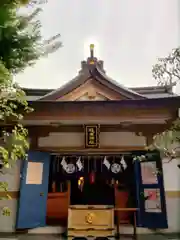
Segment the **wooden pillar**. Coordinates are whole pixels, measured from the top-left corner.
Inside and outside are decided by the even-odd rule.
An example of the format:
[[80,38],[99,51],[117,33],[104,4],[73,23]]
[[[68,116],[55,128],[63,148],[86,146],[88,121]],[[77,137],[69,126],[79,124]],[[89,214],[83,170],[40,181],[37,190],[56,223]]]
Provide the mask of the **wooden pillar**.
[[144,136],[146,139],[146,143],[145,141],[146,147],[150,146],[153,142],[153,136],[156,134],[153,132],[147,132],[143,131],[141,132],[136,132],[134,133],[138,136]]
[[150,133],[145,135],[146,137],[146,145],[149,146],[153,143],[153,138],[154,134],[153,133]]
[[37,149],[38,147],[38,137],[36,136],[31,136],[30,139],[30,149]]

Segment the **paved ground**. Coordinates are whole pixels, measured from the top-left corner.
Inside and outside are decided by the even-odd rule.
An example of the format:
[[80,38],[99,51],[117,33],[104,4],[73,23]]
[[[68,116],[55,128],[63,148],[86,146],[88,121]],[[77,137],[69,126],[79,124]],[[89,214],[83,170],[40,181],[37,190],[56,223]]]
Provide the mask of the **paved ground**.
[[[2,238],[0,235],[0,240],[67,240],[67,238],[64,238],[60,236],[55,236],[47,234],[48,235],[31,235],[33,234],[28,235],[24,234],[26,235],[12,236],[7,237],[3,236]],[[158,235],[152,236],[154,235],[141,235],[137,237],[137,240],[169,240],[167,239],[175,240],[180,239],[180,236],[175,237],[171,236],[166,236]],[[124,240],[130,240],[133,238],[129,237],[122,237],[119,239]]]

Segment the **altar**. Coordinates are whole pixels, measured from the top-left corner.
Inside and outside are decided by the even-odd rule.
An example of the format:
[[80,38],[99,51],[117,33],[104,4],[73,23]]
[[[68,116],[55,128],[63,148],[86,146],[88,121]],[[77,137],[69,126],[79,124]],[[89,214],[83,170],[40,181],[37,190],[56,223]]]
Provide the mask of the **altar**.
[[68,222],[67,235],[68,239],[72,239],[75,237],[106,237],[111,238],[115,237],[114,215],[114,206],[96,205],[72,205],[74,206],[69,206],[68,213]]

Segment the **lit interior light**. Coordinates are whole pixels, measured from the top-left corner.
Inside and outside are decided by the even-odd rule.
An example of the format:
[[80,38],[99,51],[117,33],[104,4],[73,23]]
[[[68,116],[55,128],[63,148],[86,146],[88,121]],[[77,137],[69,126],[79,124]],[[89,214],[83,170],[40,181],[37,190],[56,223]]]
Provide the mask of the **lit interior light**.
[[79,188],[83,188],[82,187],[84,183],[84,177],[80,177],[78,180],[78,184]]

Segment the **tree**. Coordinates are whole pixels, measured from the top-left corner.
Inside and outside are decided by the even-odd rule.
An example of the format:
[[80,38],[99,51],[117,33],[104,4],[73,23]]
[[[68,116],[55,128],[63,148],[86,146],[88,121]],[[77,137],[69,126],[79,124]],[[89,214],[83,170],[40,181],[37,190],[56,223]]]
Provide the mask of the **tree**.
[[[5,126],[0,128],[1,138],[0,155],[3,166],[0,173],[3,174],[4,169],[10,168],[17,160],[26,158],[26,153],[29,147],[29,143],[27,139],[28,135],[28,131],[18,122],[23,119],[24,115],[34,110],[29,107],[27,102],[25,99],[25,94],[16,83],[13,82],[13,75],[22,71],[27,67],[33,65],[41,56],[46,56],[56,50],[62,45],[59,39],[59,34],[46,41],[42,39],[41,32],[41,26],[40,21],[36,19],[37,16],[41,10],[37,1],[19,0],[1,0],[0,3],[0,117],[1,125]],[[19,13],[23,3],[26,7],[31,6],[32,11],[30,15]],[[0,182],[0,191],[2,190],[7,191],[7,184],[4,182]],[[6,208],[3,213],[7,214]],[[7,127],[7,123],[12,126]]]
[[[1,128],[1,139],[0,154],[3,167],[0,173],[3,174],[4,172],[4,168],[8,169],[12,167],[18,159],[24,159],[26,156],[26,152],[29,148],[29,144],[27,140],[28,132],[21,124],[17,124],[19,120],[23,119],[24,114],[28,113],[28,112],[32,111],[24,97],[25,95],[23,91],[17,85],[13,83],[11,75],[9,72],[1,62],[0,65],[0,88],[1,86],[0,93],[0,121],[4,124],[4,128]],[[6,182],[0,182],[0,190],[8,192],[8,186]],[[8,129],[5,125],[12,122],[13,119],[16,122]],[[3,211],[3,215],[8,214],[6,207]],[[8,194],[7,196],[9,199],[10,197]]]
[[179,81],[180,79],[180,48],[175,48],[177,49],[173,49],[172,51],[167,57],[161,58],[158,59],[158,63],[154,65],[152,70],[153,76],[158,82],[158,83],[166,86],[170,85],[171,86],[176,85],[177,81]]
[[[34,64],[39,57],[46,56],[50,53],[57,50],[63,44],[59,41],[60,33],[47,40],[43,40],[41,34],[41,24],[39,20],[37,20],[37,15],[41,12],[41,8],[37,4],[33,4],[33,7],[30,8],[31,14],[27,15],[28,14],[19,14],[21,7],[20,3],[25,0],[5,0],[0,3],[0,59],[8,70],[12,73],[17,73],[24,70],[28,66]],[[32,5],[32,1],[28,2]]]
[[[180,81],[180,46],[179,48],[173,49],[170,54],[166,57],[162,58],[159,58],[157,64],[154,65],[152,70],[153,76],[158,82],[160,84],[168,87],[168,86],[172,87],[176,85],[176,83]],[[173,122],[169,129],[168,129],[162,133],[156,135],[155,134],[153,143],[151,147],[159,150],[167,157],[171,160],[175,158],[180,156],[180,150],[179,146],[180,140],[180,120],[178,117],[175,122]]]

